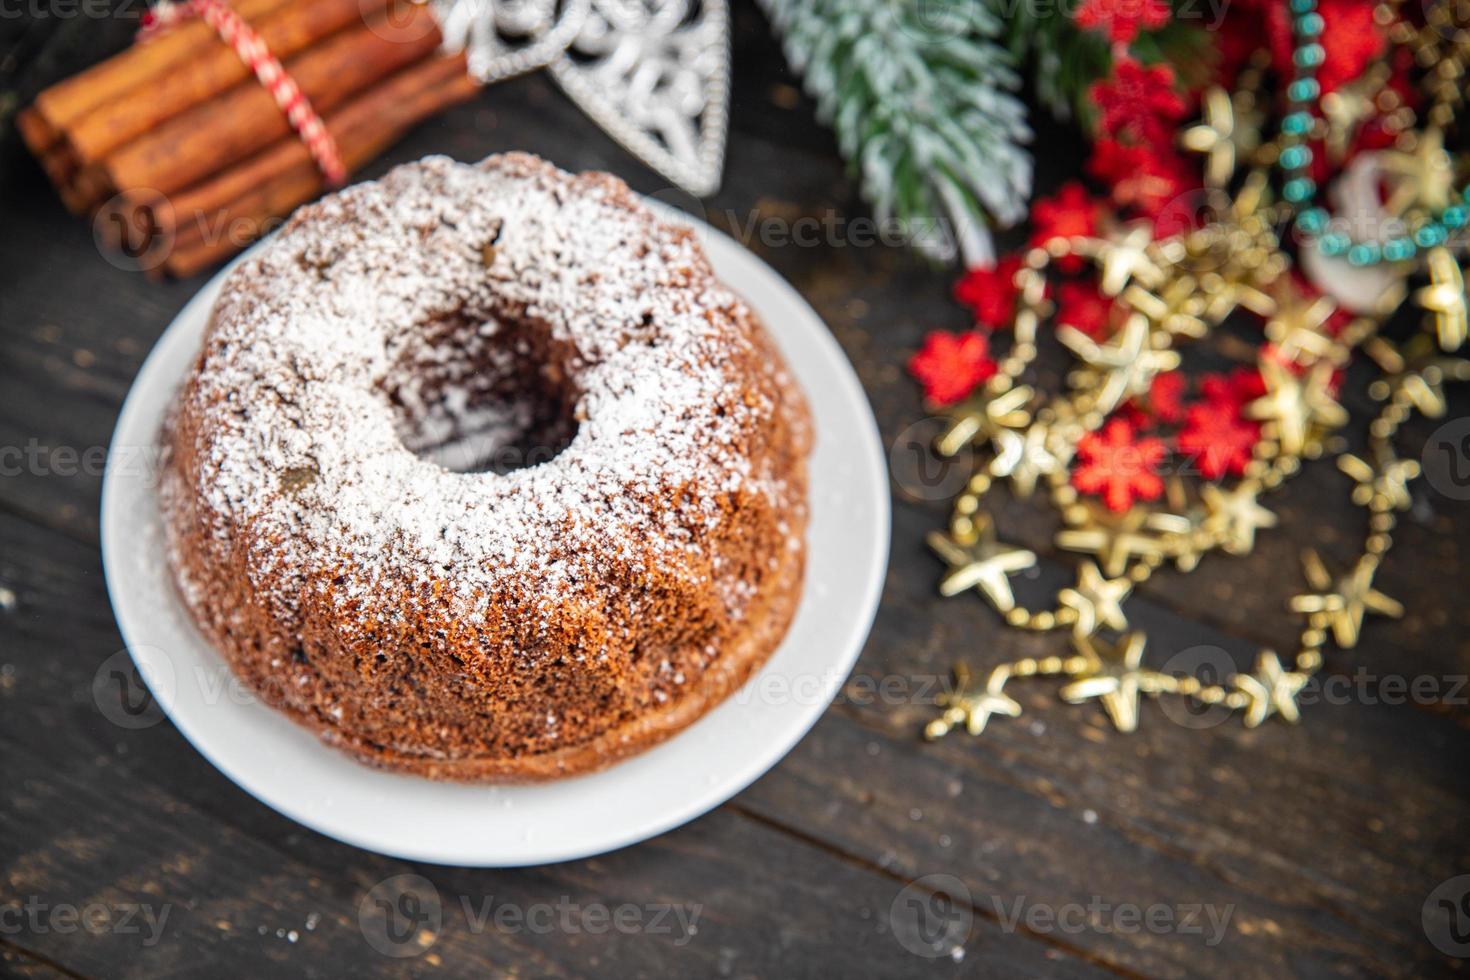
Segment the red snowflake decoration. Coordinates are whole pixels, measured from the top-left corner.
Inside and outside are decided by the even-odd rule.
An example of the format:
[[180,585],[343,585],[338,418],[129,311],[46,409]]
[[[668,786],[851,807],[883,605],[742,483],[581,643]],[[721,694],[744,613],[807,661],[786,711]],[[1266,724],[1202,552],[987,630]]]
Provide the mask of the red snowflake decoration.
[[1056,322],[1069,326],[1098,341],[1104,340],[1112,331],[1113,300],[1100,292],[1093,284],[1086,282],[1063,282],[1058,288]]
[[1236,405],[1221,401],[1208,401],[1190,406],[1177,441],[1180,452],[1196,461],[1201,475],[1214,481],[1228,474],[1241,476],[1253,457],[1253,449],[1260,436],[1260,426],[1242,418]]
[[[1096,235],[1103,208],[1102,202],[1092,197],[1079,181],[1071,181],[1062,185],[1054,196],[1038,198],[1032,205],[1031,217],[1033,232],[1029,242],[1033,246],[1043,246],[1055,238],[1087,237]],[[1082,259],[1069,254],[1057,262],[1060,269],[1074,272],[1082,266]]]
[[1267,387],[1260,373],[1256,368],[1238,367],[1228,374],[1214,373],[1202,376],[1200,390],[1207,402],[1217,405],[1227,406],[1237,411],[1245,405],[1265,395]]
[[1141,29],[1154,30],[1168,23],[1171,17],[1170,5],[1164,0],[1085,0],[1073,16],[1075,21],[1081,28],[1097,30],[1107,35],[1113,43],[1126,45],[1135,40]]
[[1099,432],[1086,434],[1078,443],[1077,454],[1080,461],[1072,473],[1071,482],[1076,489],[1084,493],[1100,495],[1107,508],[1116,512],[1125,512],[1138,500],[1155,500],[1163,494],[1164,484],[1156,469],[1168,453],[1164,442],[1155,438],[1135,439],[1133,428],[1122,420],[1113,419]]
[[1177,371],[1158,375],[1154,378],[1146,398],[1129,399],[1111,416],[1126,423],[1136,432],[1152,430],[1159,421],[1172,424],[1181,421],[1185,415],[1185,407],[1182,400],[1188,383],[1183,374]]
[[1113,139],[1100,139],[1094,146],[1094,152],[1087,165],[1089,173],[1109,186],[1113,202],[1120,207],[1132,207],[1152,220],[1187,190],[1197,185],[1197,179],[1184,159],[1170,149],[1126,144]]
[[978,323],[997,329],[1009,328],[1013,321],[1018,293],[1014,278],[1021,265],[1020,256],[1012,256],[1000,260],[994,269],[972,268],[955,284],[953,292],[955,299],[970,309]]
[[989,355],[987,338],[977,330],[959,334],[936,330],[928,334],[921,349],[911,357],[908,365],[910,373],[920,382],[928,399],[940,406],[955,403],[967,396],[975,387],[995,374],[998,368]]
[[1147,401],[1150,410],[1159,420],[1170,423],[1177,423],[1185,418],[1185,410],[1183,399],[1187,384],[1186,376],[1178,371],[1157,374],[1152,380]]
[[1166,65],[1145,66],[1126,58],[1117,62],[1113,77],[1092,84],[1088,95],[1100,111],[1099,128],[1107,137],[1162,148],[1171,144],[1178,125],[1188,112],[1188,103],[1176,89],[1174,71]]

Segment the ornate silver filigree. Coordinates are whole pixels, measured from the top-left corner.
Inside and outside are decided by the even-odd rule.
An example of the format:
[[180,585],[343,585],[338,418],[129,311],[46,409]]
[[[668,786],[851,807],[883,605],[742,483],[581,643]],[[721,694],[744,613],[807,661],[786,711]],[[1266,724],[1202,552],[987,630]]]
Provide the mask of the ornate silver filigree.
[[550,71],[569,96],[618,141],[682,188],[699,197],[715,192],[720,182],[728,118],[729,66],[729,27],[726,0],[592,0],[592,9],[568,52],[551,64]]
[[726,0],[434,0],[448,48],[467,51],[471,73],[488,83],[545,66],[572,100],[617,141],[685,191],[701,197],[717,190],[722,170],[728,120],[730,41]]
[[436,0],[434,9],[439,21],[445,44],[452,51],[466,51],[470,73],[482,83],[490,83],[543,68],[562,55],[582,27],[590,8],[590,0]]

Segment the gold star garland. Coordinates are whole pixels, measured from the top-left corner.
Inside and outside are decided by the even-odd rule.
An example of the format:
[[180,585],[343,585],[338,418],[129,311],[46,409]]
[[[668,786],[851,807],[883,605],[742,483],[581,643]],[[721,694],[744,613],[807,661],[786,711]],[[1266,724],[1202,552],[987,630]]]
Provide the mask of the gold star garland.
[[[924,736],[937,739],[959,725],[979,735],[993,716],[1019,717],[1022,706],[1005,692],[1011,681],[1040,677],[1059,678],[1061,700],[1075,704],[1097,701],[1119,731],[1134,731],[1144,697],[1179,697],[1237,712],[1251,729],[1273,717],[1298,722],[1298,696],[1322,665],[1328,640],[1345,649],[1356,646],[1368,615],[1402,616],[1403,606],[1373,585],[1420,465],[1395,455],[1393,438],[1413,412],[1434,419],[1446,415],[1445,383],[1470,380],[1470,359],[1448,356],[1470,339],[1470,306],[1460,262],[1448,245],[1431,249],[1418,268],[1403,262],[1374,312],[1333,331],[1333,300],[1303,297],[1290,281],[1289,260],[1275,235],[1288,212],[1269,201],[1267,173],[1282,149],[1281,137],[1262,141],[1264,54],[1242,70],[1234,96],[1216,88],[1203,93],[1201,122],[1181,133],[1181,145],[1204,155],[1206,185],[1219,191],[1238,181],[1226,215],[1212,225],[1158,242],[1143,223],[1112,229],[1099,238],[1055,239],[1028,252],[1015,278],[1019,293],[1012,348],[980,392],[954,410],[935,451],[949,457],[972,445],[980,449],[976,471],[954,503],[948,530],[930,534],[930,545],[949,567],[940,584],[944,596],[974,590],[1017,629],[1068,632],[1072,653],[1002,662],[978,681],[962,663]],[[1383,373],[1367,391],[1382,406],[1369,425],[1367,458],[1341,452],[1336,465],[1352,482],[1349,499],[1367,512],[1367,531],[1360,557],[1335,575],[1313,550],[1302,555],[1307,590],[1287,603],[1304,621],[1287,667],[1275,650],[1260,650],[1253,669],[1211,683],[1146,667],[1147,637],[1129,626],[1123,603],[1168,562],[1188,573],[1209,553],[1250,555],[1258,533],[1276,526],[1277,518],[1260,500],[1327,450],[1329,437],[1350,420],[1334,394],[1333,378],[1360,345]],[[1154,376],[1179,366],[1178,342],[1203,338],[1238,308],[1262,317],[1274,351],[1257,353],[1266,393],[1243,409],[1263,427],[1246,472],[1231,486],[1204,483],[1194,490],[1172,477],[1164,501],[1115,514],[1080,498],[1068,478],[1080,439],[1102,427],[1109,412],[1147,391]],[[1382,158],[1391,211],[1412,223],[1449,202],[1458,168],[1444,146],[1470,67],[1470,0],[1425,5],[1421,24],[1399,17],[1400,0],[1385,0],[1374,11],[1395,46],[1408,49],[1423,72],[1427,106],[1417,113],[1391,84],[1393,72],[1387,58],[1325,97],[1311,134],[1340,165],[1361,125],[1372,119],[1398,141]],[[1058,340],[1079,360],[1066,392],[1049,397],[1021,380],[1037,356],[1037,328],[1055,312],[1047,296],[1047,272],[1057,260],[1075,256],[1095,265],[1101,290],[1128,314],[1118,332],[1103,344],[1067,326],[1057,329]],[[999,542],[984,502],[998,480],[1022,498],[1042,494],[1063,518],[1055,545],[1085,555],[1073,584],[1057,590],[1051,609],[1018,604],[1008,576],[1036,564],[1033,552]],[[1411,295],[1425,314],[1421,331],[1399,346],[1375,333],[1409,294],[1404,281],[1421,270],[1429,282]]]
[[[1297,697],[1321,666],[1329,639],[1343,649],[1356,645],[1367,615],[1401,616],[1403,607],[1372,584],[1419,465],[1396,457],[1391,440],[1410,414],[1444,415],[1443,383],[1470,378],[1470,362],[1437,353],[1458,346],[1464,332],[1442,322],[1455,305],[1448,289],[1421,294],[1428,315],[1422,334],[1399,349],[1374,333],[1388,314],[1357,318],[1335,335],[1325,327],[1335,308],[1331,299],[1304,300],[1292,291],[1260,175],[1252,175],[1235,200],[1228,229],[1211,228],[1162,242],[1152,241],[1142,225],[1118,229],[1103,238],[1058,239],[1028,252],[1016,277],[1019,293],[1016,340],[994,375],[975,397],[955,408],[935,450],[952,457],[969,445],[979,448],[977,469],[954,503],[948,530],[932,532],[928,543],[948,567],[939,589],[946,596],[975,591],[1013,627],[1038,632],[1066,631],[1073,652],[1065,656],[1027,657],[994,666],[981,680],[961,665],[924,737],[940,738],[958,726],[979,735],[993,717],[1018,718],[1023,709],[1005,690],[1012,681],[1042,677],[1060,679],[1059,697],[1071,705],[1097,701],[1118,731],[1135,731],[1144,698],[1179,697],[1239,713],[1248,728],[1274,717],[1297,722]],[[1212,683],[1147,667],[1145,633],[1129,631],[1124,605],[1132,592],[1168,563],[1188,572],[1209,552],[1249,555],[1258,533],[1278,523],[1261,499],[1326,451],[1329,437],[1349,421],[1332,388],[1332,377],[1361,343],[1386,375],[1369,388],[1382,407],[1370,424],[1368,459],[1342,453],[1337,465],[1352,481],[1351,500],[1367,512],[1368,529],[1361,557],[1341,574],[1333,576],[1314,552],[1303,556],[1307,589],[1288,603],[1305,621],[1286,662],[1274,651],[1261,650],[1253,668]],[[1178,342],[1206,335],[1238,307],[1265,317],[1275,351],[1257,355],[1267,393],[1244,409],[1264,426],[1245,474],[1229,486],[1203,482],[1196,490],[1173,478],[1164,501],[1115,514],[1081,498],[1069,481],[1069,465],[1083,436],[1101,429],[1108,413],[1148,388],[1153,376],[1179,366]],[[1064,326],[1057,336],[1079,361],[1065,392],[1049,397],[1021,379],[1037,357],[1036,328],[1054,314],[1046,289],[1048,267],[1070,255],[1090,261],[1128,316],[1114,338],[1102,344]],[[984,501],[999,481],[1023,498],[1039,491],[1063,518],[1054,544],[1085,555],[1073,583],[1058,590],[1048,609],[1018,603],[1009,577],[1036,564],[1032,551],[999,542]],[[1447,282],[1461,283],[1436,254],[1428,260],[1432,291]],[[1227,250],[1217,247],[1221,234],[1233,240]]]
[[[1234,96],[1215,88],[1203,94],[1201,122],[1180,135],[1183,146],[1204,155],[1206,186],[1222,190],[1245,173],[1224,220],[1174,239],[1155,241],[1144,224],[1115,229],[1103,237],[1055,240],[1029,253],[1016,279],[1020,290],[1014,346],[982,393],[958,410],[936,449],[948,456],[971,444],[994,451],[956,501],[947,534],[935,533],[930,542],[952,568],[945,580],[988,573],[976,586],[1012,626],[1040,632],[1068,629],[1074,653],[1001,663],[976,688],[963,668],[925,735],[936,739],[961,721],[978,734],[992,715],[1019,716],[1021,707],[1003,691],[1010,680],[1044,676],[1064,679],[1061,697],[1073,704],[1097,699],[1120,731],[1134,730],[1142,697],[1178,696],[1240,712],[1248,728],[1274,717],[1298,721],[1297,696],[1322,664],[1325,645],[1355,646],[1368,614],[1399,616],[1403,607],[1373,585],[1420,464],[1398,458],[1391,442],[1414,411],[1433,419],[1446,415],[1445,383],[1470,379],[1470,359],[1446,356],[1470,340],[1470,304],[1460,263],[1449,247],[1432,248],[1422,265],[1428,281],[1412,298],[1426,314],[1423,330],[1399,347],[1374,333],[1408,294],[1403,281],[1416,270],[1403,263],[1376,311],[1335,333],[1328,328],[1332,300],[1300,298],[1286,275],[1290,263],[1274,234],[1286,211],[1268,203],[1266,171],[1281,153],[1281,138],[1261,140],[1263,74],[1270,60],[1262,54],[1243,70]],[[1250,554],[1257,532],[1275,526],[1277,517],[1259,501],[1327,449],[1327,438],[1349,420],[1333,391],[1332,377],[1359,344],[1384,373],[1368,390],[1383,407],[1369,425],[1369,458],[1341,453],[1337,467],[1352,480],[1350,500],[1367,511],[1368,528],[1361,557],[1335,577],[1313,551],[1302,556],[1308,591],[1289,600],[1289,608],[1305,618],[1288,671],[1275,651],[1261,650],[1254,668],[1213,684],[1144,667],[1145,636],[1133,631],[1111,644],[1097,633],[1128,628],[1123,602],[1167,562],[1187,573],[1208,553]],[[1267,392],[1245,409],[1264,426],[1251,463],[1233,487],[1205,484],[1195,493],[1171,478],[1165,503],[1116,515],[1078,498],[1067,471],[1081,437],[1100,428],[1108,412],[1147,390],[1154,375],[1177,367],[1176,341],[1203,337],[1237,308],[1262,316],[1276,353],[1258,362]],[[1425,77],[1426,107],[1416,112],[1392,85],[1393,71],[1386,58],[1323,98],[1311,135],[1341,165],[1363,123],[1373,120],[1397,141],[1382,157],[1391,211],[1414,224],[1450,202],[1458,167],[1444,147],[1470,66],[1470,1],[1424,5],[1421,23],[1398,16],[1402,0],[1385,0],[1374,11],[1395,46],[1408,49]],[[1036,356],[1036,329],[1053,311],[1045,299],[1047,266],[1068,255],[1094,262],[1104,294],[1118,299],[1130,316],[1107,344],[1063,327],[1057,335],[1080,361],[1067,393],[1048,400],[1019,379]],[[1064,521],[1055,544],[1087,555],[1074,584],[1057,591],[1054,608],[1033,610],[1016,603],[1007,575],[1035,562],[1030,552],[999,544],[982,502],[997,479],[1024,497],[1042,485]]]

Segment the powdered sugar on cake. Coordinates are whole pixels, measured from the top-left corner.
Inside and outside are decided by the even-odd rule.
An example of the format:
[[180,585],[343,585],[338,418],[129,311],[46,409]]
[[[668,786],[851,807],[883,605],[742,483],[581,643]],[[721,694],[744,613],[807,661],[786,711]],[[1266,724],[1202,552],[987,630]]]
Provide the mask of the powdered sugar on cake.
[[[532,158],[512,155],[472,166],[432,157],[308,208],[231,277],[224,288],[188,399],[212,406],[197,486],[164,485],[165,500],[193,492],[231,528],[249,527],[254,564],[286,603],[308,573],[348,567],[339,600],[354,603],[387,578],[453,590],[463,616],[477,617],[508,582],[532,600],[555,601],[596,584],[587,573],[611,562],[689,567],[686,558],[738,494],[782,495],[787,489],[768,473],[752,473],[745,444],[774,408],[727,376],[728,345],[744,341],[731,324],[749,318],[741,302],[716,282],[692,235],[655,220],[616,182],[600,177],[572,178]],[[445,467],[460,435],[502,442],[526,436],[533,412],[495,389],[521,383],[543,354],[564,377],[537,378],[528,384],[563,386],[575,434],[552,460],[507,472],[456,472]],[[498,346],[514,324],[521,344],[546,345],[528,354]],[[726,590],[734,614],[745,592],[732,582]],[[473,337],[486,353],[464,361]],[[424,440],[405,446],[405,424]]]

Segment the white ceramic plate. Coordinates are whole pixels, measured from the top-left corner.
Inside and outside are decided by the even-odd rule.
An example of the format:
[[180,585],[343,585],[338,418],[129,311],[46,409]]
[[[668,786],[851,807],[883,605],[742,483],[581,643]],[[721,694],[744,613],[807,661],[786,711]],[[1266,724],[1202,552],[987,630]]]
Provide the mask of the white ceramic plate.
[[886,470],[876,424],[858,380],[836,342],[810,306],[775,271],[726,236],[701,224],[698,229],[718,275],[761,314],[810,399],[817,426],[807,573],[801,605],[784,643],[746,687],[678,736],[609,770],[539,786],[487,787],[446,784],[374,770],[349,759],[243,691],[195,627],[173,588],[164,552],[151,462],[164,412],[199,349],[210,310],[228,269],[216,276],[187,304],[147,358],[120,413],[102,499],[102,546],[107,585],[128,649],[162,710],[205,757],[252,796],[316,831],[360,847],[413,860],[469,866],[517,866],[569,860],[621,848],[681,825],[729,799],[777,763],[820,717],[849,673],[871,626],[886,566],[890,519]]

